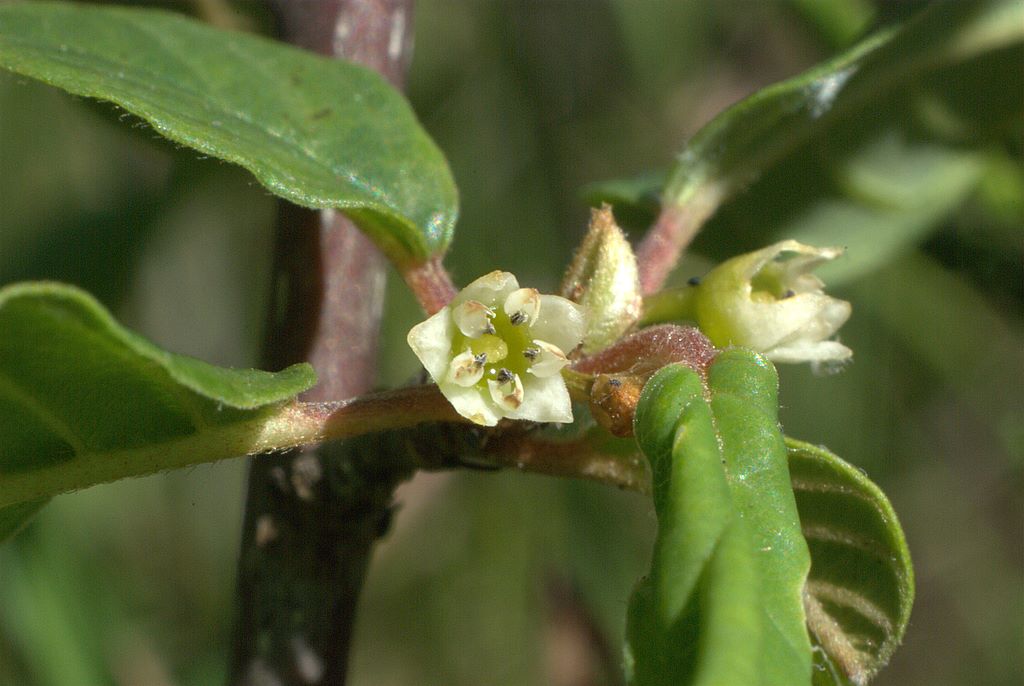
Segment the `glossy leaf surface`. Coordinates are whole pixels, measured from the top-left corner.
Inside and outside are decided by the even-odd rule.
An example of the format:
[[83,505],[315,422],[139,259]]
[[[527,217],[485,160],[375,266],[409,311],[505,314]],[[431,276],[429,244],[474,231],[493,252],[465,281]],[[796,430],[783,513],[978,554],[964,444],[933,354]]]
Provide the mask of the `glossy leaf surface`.
[[739,349],[722,353],[708,372],[709,403],[698,374],[682,366],[671,366],[656,374],[645,387],[637,409],[636,438],[652,467],[655,508],[659,524],[650,574],[639,583],[630,604],[627,631],[627,670],[634,685],[731,683],[792,685],[811,682],[811,652],[805,624],[801,595],[810,561],[802,535],[788,475],[784,443],[777,422],[777,377],[772,366],[760,356]]
[[418,262],[443,252],[449,243],[457,211],[457,193],[445,159],[419,124],[405,99],[377,74],[356,65],[328,59],[256,36],[216,29],[184,17],[160,11],[52,3],[17,3],[0,6],[0,66],[77,94],[111,101],[150,123],[158,133],[178,143],[247,168],[273,193],[306,207],[340,209],[351,215],[395,262]]

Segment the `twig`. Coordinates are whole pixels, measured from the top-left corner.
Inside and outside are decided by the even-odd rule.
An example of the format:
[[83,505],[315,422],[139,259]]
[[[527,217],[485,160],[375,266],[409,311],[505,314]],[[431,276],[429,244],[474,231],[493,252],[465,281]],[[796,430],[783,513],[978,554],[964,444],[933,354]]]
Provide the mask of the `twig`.
[[[233,684],[339,684],[345,681],[355,610],[373,543],[388,527],[393,488],[416,468],[397,435],[389,438],[368,437],[255,459],[252,464],[239,563],[238,612],[229,682]],[[268,332],[267,361],[273,369],[302,359],[313,363],[321,382],[304,400],[331,401],[354,397],[368,391],[375,378],[376,353],[384,287],[384,259],[348,218],[333,211],[314,212],[281,204],[275,260],[275,307]],[[291,43],[324,54],[354,60],[377,70],[398,87],[403,83],[411,48],[412,0],[270,0],[280,19],[282,36]]]
[[668,276],[703,225],[718,208],[723,198],[722,189],[713,184],[706,184],[693,192],[683,205],[666,201],[659,216],[637,249],[638,267],[642,293],[647,296],[660,290]]
[[403,277],[427,314],[433,314],[445,307],[456,296],[456,290],[448,273],[441,263],[440,258],[434,258],[421,264],[401,270]]
[[581,478],[596,481],[622,489],[650,493],[650,474],[648,462],[639,451],[627,454],[600,451],[587,439],[569,440],[550,440],[516,432],[507,434],[499,434],[485,442],[482,452],[484,458],[494,466],[559,477]]

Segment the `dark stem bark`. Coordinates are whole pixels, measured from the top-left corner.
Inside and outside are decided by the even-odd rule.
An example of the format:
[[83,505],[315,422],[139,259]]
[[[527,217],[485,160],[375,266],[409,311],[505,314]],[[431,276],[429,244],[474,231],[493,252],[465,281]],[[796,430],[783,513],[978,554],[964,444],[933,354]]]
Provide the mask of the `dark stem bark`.
[[[331,685],[344,684],[356,607],[373,544],[388,528],[394,487],[414,471],[413,460],[404,456],[400,433],[391,438],[369,437],[257,458],[252,462],[240,553],[237,597],[238,611],[229,676],[230,684]],[[312,401],[342,400],[367,392],[374,382],[386,263],[378,251],[344,215],[329,210],[317,212],[282,203],[278,219],[272,307],[266,347],[266,365],[275,369],[300,361],[312,362],[321,381],[304,399]],[[284,40],[313,51],[359,62],[378,71],[401,88],[411,51],[412,0],[272,0]]]

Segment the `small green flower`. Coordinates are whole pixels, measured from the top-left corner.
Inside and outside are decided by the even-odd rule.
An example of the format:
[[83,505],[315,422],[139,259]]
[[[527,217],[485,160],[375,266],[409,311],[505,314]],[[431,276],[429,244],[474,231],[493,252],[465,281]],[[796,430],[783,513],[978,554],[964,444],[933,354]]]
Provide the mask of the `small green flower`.
[[559,296],[539,294],[536,289],[520,288],[515,276],[507,272],[495,271],[472,282],[454,298],[450,305],[416,326],[408,334],[408,343],[448,400],[459,414],[480,425],[493,426],[502,418],[565,423],[573,421],[570,397],[560,371],[568,364],[567,356],[580,344],[586,325],[583,308]]
[[[711,271],[696,288],[695,301],[696,319],[701,329],[717,347],[742,346],[762,353],[771,361],[786,363],[810,362],[814,364],[842,362],[852,357],[852,351],[837,341],[830,339],[851,315],[850,303],[825,295],[822,281],[810,272],[819,265],[841,256],[842,248],[816,248],[788,239],[755,252],[730,259]],[[795,255],[784,259],[778,259],[785,253]]]

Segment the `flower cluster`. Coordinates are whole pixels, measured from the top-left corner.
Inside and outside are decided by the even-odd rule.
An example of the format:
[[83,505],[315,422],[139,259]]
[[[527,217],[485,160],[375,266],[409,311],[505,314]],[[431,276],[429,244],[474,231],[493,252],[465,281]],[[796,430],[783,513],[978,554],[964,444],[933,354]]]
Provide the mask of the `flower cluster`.
[[495,271],[474,281],[458,294],[449,305],[412,329],[408,335],[408,343],[445,396],[459,414],[480,425],[493,426],[503,417],[541,422],[569,423],[573,419],[570,397],[560,371],[568,364],[567,356],[578,346],[584,335],[586,323],[583,308],[563,297],[539,294],[536,289],[520,287],[514,275],[507,272]]

